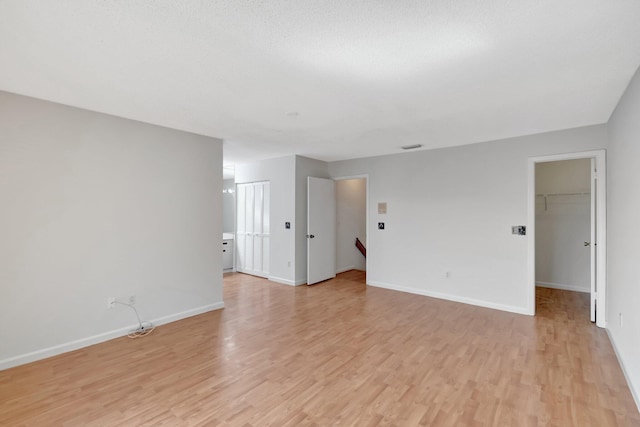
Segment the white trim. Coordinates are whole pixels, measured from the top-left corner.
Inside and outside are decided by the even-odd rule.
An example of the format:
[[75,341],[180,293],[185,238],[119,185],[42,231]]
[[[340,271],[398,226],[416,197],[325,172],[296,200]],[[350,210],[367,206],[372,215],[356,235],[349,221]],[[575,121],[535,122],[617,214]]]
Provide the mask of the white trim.
[[527,273],[527,314],[535,315],[535,194],[535,165],[539,163],[556,161],[592,158],[596,159],[597,178],[597,207],[597,284],[598,288],[597,309],[598,316],[596,322],[597,326],[606,328],[606,291],[607,287],[606,276],[606,256],[607,252],[606,231],[606,151],[602,149],[590,151],[532,157],[528,158],[528,211],[527,216],[528,228],[527,235],[528,250]]
[[[28,363],[47,358],[93,345],[124,336],[130,331],[139,325],[133,324],[127,326],[99,334],[57,345],[1,360],[0,361],[0,371]],[[169,323],[212,311],[224,308],[224,302],[219,302],[157,318],[151,321],[157,326]]]
[[559,284],[550,282],[536,282],[536,286],[539,287],[549,288],[556,289],[571,291],[586,293],[590,293],[590,289],[574,285]]
[[268,273],[264,273],[257,271],[248,269],[244,269],[240,268],[241,269],[236,268],[236,272],[253,276],[262,278],[269,279],[269,277]]
[[494,303],[487,301],[479,300],[448,294],[438,292],[434,292],[421,289],[390,284],[374,281],[367,281],[367,284],[371,286],[397,291],[429,297],[456,302],[493,309],[519,314],[527,315],[529,314],[526,307],[519,307]]
[[336,274],[339,274],[348,271],[356,269],[355,266],[352,265],[339,269],[336,270]]
[[635,389],[626,368],[618,348],[611,332],[607,327],[606,331],[622,371],[627,383],[629,389],[635,402],[638,409],[640,412],[640,394]]
[[296,280],[286,279],[274,276],[269,276],[267,279],[270,281],[291,286],[299,286],[305,284],[306,284],[306,279],[300,279]]

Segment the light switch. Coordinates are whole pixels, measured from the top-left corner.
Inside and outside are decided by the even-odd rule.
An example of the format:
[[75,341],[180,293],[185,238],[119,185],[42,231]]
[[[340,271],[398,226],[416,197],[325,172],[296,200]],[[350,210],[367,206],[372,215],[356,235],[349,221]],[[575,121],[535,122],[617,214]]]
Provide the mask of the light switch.
[[512,226],[512,234],[517,235],[526,235],[526,226]]

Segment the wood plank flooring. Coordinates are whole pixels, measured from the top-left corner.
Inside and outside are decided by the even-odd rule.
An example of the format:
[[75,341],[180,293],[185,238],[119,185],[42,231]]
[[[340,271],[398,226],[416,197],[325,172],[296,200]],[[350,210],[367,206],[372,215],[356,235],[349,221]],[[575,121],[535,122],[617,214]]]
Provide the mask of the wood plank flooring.
[[159,327],[149,336],[139,339],[122,338],[16,368],[0,372],[0,426],[137,426],[141,425],[198,426],[396,425],[401,426],[639,426],[640,418],[605,332],[588,321],[588,295],[549,289],[539,289],[538,314],[535,318],[365,286],[362,273],[347,272],[332,280],[313,286],[288,287],[243,274],[225,275],[225,309]]

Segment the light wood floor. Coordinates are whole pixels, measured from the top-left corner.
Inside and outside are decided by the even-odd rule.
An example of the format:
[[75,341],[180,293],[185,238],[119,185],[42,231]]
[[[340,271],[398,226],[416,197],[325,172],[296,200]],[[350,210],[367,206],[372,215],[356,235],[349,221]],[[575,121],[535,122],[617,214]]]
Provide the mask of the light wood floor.
[[293,288],[246,275],[225,275],[225,309],[159,327],[148,337],[134,340],[123,338],[20,367],[0,372],[0,425],[67,426],[161,425],[264,426],[328,425],[535,426],[591,426],[640,425],[640,418],[605,332],[588,322],[588,295],[540,288],[538,314],[535,318],[364,286],[362,273],[348,272],[329,282]]

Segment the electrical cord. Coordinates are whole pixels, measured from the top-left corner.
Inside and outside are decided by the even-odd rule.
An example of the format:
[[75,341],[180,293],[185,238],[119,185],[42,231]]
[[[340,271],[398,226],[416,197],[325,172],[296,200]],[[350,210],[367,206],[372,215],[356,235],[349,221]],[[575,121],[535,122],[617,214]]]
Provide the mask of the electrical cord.
[[113,302],[115,303],[130,307],[134,312],[138,321],[138,328],[133,330],[129,331],[127,335],[130,338],[137,338],[145,336],[151,333],[155,328],[152,322],[146,321],[142,322],[136,309],[133,305],[116,300]]

